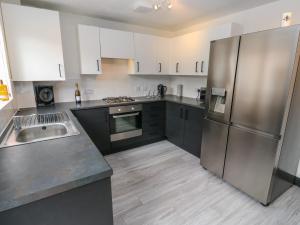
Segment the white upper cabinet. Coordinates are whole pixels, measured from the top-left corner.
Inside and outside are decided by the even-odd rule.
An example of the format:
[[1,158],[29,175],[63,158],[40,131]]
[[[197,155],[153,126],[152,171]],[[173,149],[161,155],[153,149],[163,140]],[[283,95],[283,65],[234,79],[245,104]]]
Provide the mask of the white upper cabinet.
[[101,57],[104,58],[110,58],[129,59],[133,59],[134,57],[134,40],[133,33],[131,32],[127,32],[118,30],[114,30],[102,28],[100,28],[100,33],[101,53]]
[[132,70],[131,73],[138,74],[153,74],[157,73],[156,49],[156,41],[155,36],[143,34],[136,33],[134,34],[135,54],[135,59],[133,62]]
[[86,74],[97,75],[102,73],[101,65],[100,34],[100,29],[99,27],[83,25],[79,25],[78,27],[79,43],[80,58],[81,68],[81,74]]
[[170,39],[162,37],[144,34],[134,33],[135,60],[131,62],[131,72],[129,73],[136,74],[152,75],[165,74],[169,74],[169,66],[170,44]]
[[171,57],[170,64],[170,75],[190,75],[207,76],[208,72],[209,58],[210,46],[210,42],[213,40],[221,39],[237,35],[241,33],[241,28],[239,24],[228,23],[230,24],[225,24],[218,27],[214,27],[209,29],[205,29],[198,31],[175,37],[171,39],[171,48],[170,53]]
[[156,58],[156,73],[154,74],[160,74],[164,75],[169,74],[170,48],[170,40],[169,38],[159,37],[155,37]]
[[54,11],[23,6],[11,4],[2,4],[3,20],[4,21],[5,33],[12,76],[13,81],[46,81],[65,80],[64,65],[62,46],[60,24],[59,16],[58,12]]
[[189,33],[178,37],[172,38],[171,45],[171,63],[170,68],[171,74],[178,75],[198,75],[203,76],[207,75],[207,72],[210,42],[209,37],[206,32],[202,31],[196,31],[198,32]]

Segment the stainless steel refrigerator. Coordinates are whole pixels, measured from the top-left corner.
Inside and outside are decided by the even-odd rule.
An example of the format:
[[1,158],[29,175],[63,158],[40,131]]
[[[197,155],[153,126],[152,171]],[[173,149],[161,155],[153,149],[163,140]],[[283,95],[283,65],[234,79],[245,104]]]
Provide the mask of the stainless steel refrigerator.
[[279,170],[279,165],[282,157],[288,157],[282,151],[282,144],[291,102],[298,65],[299,55],[299,25],[293,27],[274,29],[211,42],[210,62],[207,89],[207,111],[204,124],[201,154],[201,165],[237,188],[266,205],[277,197],[292,185],[292,179]]

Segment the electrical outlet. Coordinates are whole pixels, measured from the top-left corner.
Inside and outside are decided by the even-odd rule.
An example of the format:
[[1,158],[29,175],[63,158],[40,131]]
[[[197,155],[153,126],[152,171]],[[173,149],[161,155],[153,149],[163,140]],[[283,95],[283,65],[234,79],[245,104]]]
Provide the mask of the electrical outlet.
[[139,85],[135,87],[135,90],[138,92],[142,91],[141,90],[141,85],[140,87]]
[[92,89],[85,89],[85,93],[86,95],[90,95],[94,94],[95,91]]

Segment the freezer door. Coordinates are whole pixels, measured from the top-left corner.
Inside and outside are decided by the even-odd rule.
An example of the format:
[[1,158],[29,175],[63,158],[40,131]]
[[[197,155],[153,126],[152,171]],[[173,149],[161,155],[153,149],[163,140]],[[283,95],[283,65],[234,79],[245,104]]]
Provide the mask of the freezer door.
[[259,130],[271,134],[280,135],[286,105],[291,84],[299,33],[299,27],[291,27],[289,28],[270,30],[242,36],[241,40],[235,87],[233,101],[232,116],[231,123],[241,125],[253,129]]
[[268,204],[268,196],[273,172],[278,141],[271,136],[237,127],[230,127],[224,173],[224,180],[264,204]]
[[229,123],[234,83],[235,79],[236,67],[238,55],[240,37],[232,37],[234,38],[229,38],[211,42],[210,59],[208,75],[206,105],[207,105],[208,113],[207,115],[210,119],[225,123]]
[[202,166],[218,176],[218,177],[222,177],[223,175],[224,162],[226,153],[226,149],[228,133],[229,126],[228,125],[213,121],[204,118],[203,134],[202,139],[201,152],[200,163]]

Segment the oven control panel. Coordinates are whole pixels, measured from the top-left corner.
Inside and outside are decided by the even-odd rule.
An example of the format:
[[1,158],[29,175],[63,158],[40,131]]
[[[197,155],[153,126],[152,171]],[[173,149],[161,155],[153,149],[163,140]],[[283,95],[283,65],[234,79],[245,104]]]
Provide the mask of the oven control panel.
[[142,111],[142,105],[140,104],[136,104],[138,105],[130,105],[122,106],[110,107],[109,110],[109,114],[115,114],[126,113],[131,112]]

